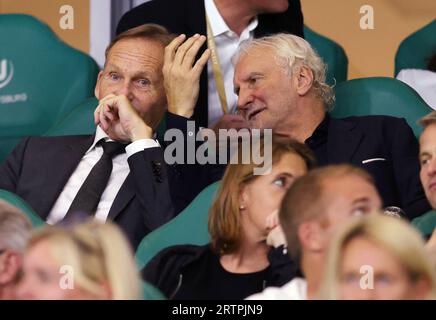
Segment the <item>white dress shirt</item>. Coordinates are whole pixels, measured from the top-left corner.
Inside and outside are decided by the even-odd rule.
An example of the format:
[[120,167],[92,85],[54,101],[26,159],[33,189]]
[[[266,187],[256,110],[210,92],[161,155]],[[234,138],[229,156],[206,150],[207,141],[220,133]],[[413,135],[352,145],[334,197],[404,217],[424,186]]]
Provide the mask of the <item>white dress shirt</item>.
[[305,279],[296,277],[289,282],[281,287],[269,287],[264,290],[260,293],[249,296],[246,300],[307,300],[307,283]]
[[[204,0],[206,13],[209,19],[216,46],[225,88],[226,97],[228,106],[229,113],[234,113],[237,105],[237,95],[234,94],[233,85],[234,68],[232,59],[235,54],[240,43],[245,40],[253,38],[254,30],[259,23],[256,17],[243,31],[240,37],[228,27],[218,10],[213,0]],[[219,98],[213,73],[210,59],[208,62],[208,123],[209,127],[213,126],[223,115],[223,113]]]
[[[98,125],[96,132],[94,141],[81,160],[60,194],[49,214],[47,221],[48,224],[55,224],[64,218],[76,195],[87,177],[94,166],[100,159],[103,154],[103,150],[102,146],[96,144],[102,139],[111,141],[103,130]],[[142,139],[126,145],[126,153],[119,154],[113,158],[113,169],[106,188],[103,193],[99,203],[95,214],[95,218],[101,221],[105,222],[113,202],[117,194],[129,173],[130,169],[127,161],[128,157],[147,148],[156,147],[160,146],[158,142],[152,139]]]
[[430,107],[436,110],[436,72],[428,70],[412,69],[404,69],[397,75],[397,79],[405,83],[414,89],[423,99]]

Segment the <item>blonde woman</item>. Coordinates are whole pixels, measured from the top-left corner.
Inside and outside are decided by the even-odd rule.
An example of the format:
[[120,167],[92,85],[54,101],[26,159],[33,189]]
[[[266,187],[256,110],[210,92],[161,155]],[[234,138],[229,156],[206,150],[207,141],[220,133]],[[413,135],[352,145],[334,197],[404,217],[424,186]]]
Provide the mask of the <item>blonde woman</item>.
[[77,224],[69,229],[58,227],[48,227],[36,231],[29,240],[23,263],[23,278],[18,291],[19,298],[24,299],[67,300],[72,299],[140,299],[140,280],[138,275],[130,246],[118,227],[110,223],[103,224],[93,221],[82,224]]
[[321,298],[332,299],[366,299],[389,300],[434,298],[436,284],[435,269],[424,246],[424,242],[416,230],[405,221],[382,215],[371,215],[355,220],[345,227],[332,243],[329,250],[328,261],[321,293]]

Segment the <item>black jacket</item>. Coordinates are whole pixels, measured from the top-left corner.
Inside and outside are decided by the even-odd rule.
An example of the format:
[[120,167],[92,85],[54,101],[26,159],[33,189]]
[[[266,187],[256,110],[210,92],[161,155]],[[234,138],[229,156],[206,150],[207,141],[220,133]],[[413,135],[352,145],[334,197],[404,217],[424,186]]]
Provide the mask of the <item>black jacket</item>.
[[[147,23],[155,23],[164,26],[177,35],[183,33],[188,36],[192,36],[196,33],[206,35],[206,25],[204,0],[154,0],[143,4],[134,8],[122,17],[117,27],[117,34],[137,26]],[[301,8],[300,0],[289,0],[289,7],[285,12],[277,14],[262,14],[258,16],[258,25],[254,32],[254,37],[256,38],[271,34],[283,32],[289,33],[304,37],[303,30],[303,16]],[[198,124],[203,127],[208,127],[208,85],[207,68],[204,68],[200,80],[200,91],[198,100],[195,108],[194,117]],[[206,46],[199,51],[203,52]]]
[[[150,261],[142,270],[142,276],[144,280],[152,284],[158,288],[170,299],[174,298],[183,285],[185,285],[183,276],[186,271],[196,274],[200,277],[204,275],[205,270],[199,267],[201,260],[211,251],[210,244],[204,246],[188,245],[182,245],[172,246],[163,250]],[[270,263],[271,271],[268,277],[264,281],[264,287],[271,286],[282,286],[296,276],[297,272],[296,265],[281,247],[270,251],[268,258]]]
[[[135,249],[145,235],[170,220],[187,206],[203,188],[212,182],[219,179],[221,172],[214,176],[208,168],[196,165],[166,165],[163,148],[148,148],[129,157],[128,161],[130,172],[116,196],[109,212],[108,219],[118,224],[123,230]],[[85,153],[90,147],[94,140],[94,134],[78,136],[43,137],[25,138],[13,151],[0,167],[0,188],[15,193],[26,201],[42,219],[46,220],[55,202]],[[178,128],[186,131],[186,122],[185,118],[180,122],[181,117],[167,113],[166,120],[168,128]],[[161,145],[165,147],[166,141],[160,141]]]
[[[426,198],[419,177],[420,166],[418,157],[419,147],[417,140],[405,119],[386,116],[360,116],[358,117],[349,117],[340,119],[330,118],[327,130],[326,164],[338,164],[347,163],[360,167],[371,174],[385,206],[397,206],[402,208],[410,220],[432,210]],[[210,173],[211,178],[208,184],[220,179],[220,175],[224,172],[225,166],[210,166],[202,171]],[[172,116],[178,120],[177,127],[181,128],[186,127],[187,118]]]
[[430,206],[425,196],[419,177],[420,166],[418,157],[419,147],[417,140],[410,127],[404,119],[387,116],[363,116],[338,119],[331,118],[328,127],[327,154],[328,164],[350,163],[364,169],[372,175],[378,190],[382,198],[384,206],[398,206],[404,210],[408,218],[412,219],[430,210]]

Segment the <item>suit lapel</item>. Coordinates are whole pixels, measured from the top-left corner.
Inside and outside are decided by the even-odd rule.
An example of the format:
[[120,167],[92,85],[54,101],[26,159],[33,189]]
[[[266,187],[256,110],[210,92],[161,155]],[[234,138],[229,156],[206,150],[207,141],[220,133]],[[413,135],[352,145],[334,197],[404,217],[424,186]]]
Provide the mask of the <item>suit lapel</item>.
[[350,163],[357,149],[363,138],[363,132],[357,128],[356,123],[350,120],[336,119],[330,118],[328,133],[328,140],[327,144],[328,154],[328,162],[332,164],[342,163],[346,162]]
[[46,219],[57,198],[58,198],[68,180],[76,168],[84,154],[89,149],[93,142],[95,134],[90,136],[70,137],[66,137],[67,141],[60,149],[54,148],[58,150],[51,156],[43,157],[47,160],[50,159],[51,161],[43,164],[48,168],[49,172],[46,173],[50,181],[44,184],[44,197],[45,201],[43,202],[39,212],[46,215],[42,218]]

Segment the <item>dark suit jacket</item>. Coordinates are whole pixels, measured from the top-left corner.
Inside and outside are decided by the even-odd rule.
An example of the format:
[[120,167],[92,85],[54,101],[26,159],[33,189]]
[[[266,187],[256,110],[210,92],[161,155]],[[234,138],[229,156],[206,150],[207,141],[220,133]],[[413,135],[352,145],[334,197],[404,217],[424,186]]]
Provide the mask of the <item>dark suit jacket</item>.
[[[154,0],[143,4],[133,9],[125,14],[120,21],[117,28],[117,34],[137,26],[147,23],[155,23],[167,27],[172,33],[179,34],[185,33],[188,37],[197,33],[206,35],[206,25],[204,0]],[[265,35],[283,32],[290,33],[303,37],[303,16],[301,8],[300,0],[289,0],[289,7],[286,12],[278,14],[263,14],[258,16],[259,23],[253,35],[257,38]],[[204,68],[200,80],[200,91],[199,96],[193,117],[199,126],[208,127],[208,89],[207,68]],[[203,52],[204,48],[199,52]]]
[[[367,171],[373,176],[377,188],[381,196],[385,206],[397,206],[403,209],[409,219],[416,217],[431,210],[421,185],[419,175],[419,162],[418,158],[419,148],[417,141],[410,127],[404,119],[385,116],[366,116],[364,117],[352,117],[341,119],[330,118],[328,127],[327,140],[327,164],[334,164],[349,163],[362,168]],[[225,170],[225,166],[215,166],[202,169],[204,177],[209,173],[210,179],[205,185],[218,180]],[[173,127],[181,128],[186,127],[186,118],[172,116],[171,121]],[[177,125],[173,125],[177,119]]]
[[[181,184],[186,174],[178,167],[170,167],[165,164],[163,154],[163,148],[150,148],[130,156],[128,161],[130,172],[115,199],[108,215],[108,219],[117,223],[125,232],[133,246],[135,248],[146,234],[168,221],[189,203],[198,191],[189,192],[193,189],[189,185]],[[40,137],[26,138],[18,145],[0,168],[0,188],[14,192],[28,202],[33,209],[45,220],[59,195],[85,153],[90,148],[95,136],[85,136]]]
[[[367,116],[365,117],[352,117],[341,119],[330,119],[328,131],[327,154],[329,164],[350,163],[362,168],[371,173],[375,180],[378,190],[382,197],[385,206],[391,205],[401,207],[409,218],[413,218],[430,210],[430,206],[426,198],[421,185],[419,175],[419,146],[413,132],[404,119],[385,116]],[[374,159],[364,164],[365,160]],[[380,158],[386,160],[373,160]]]

